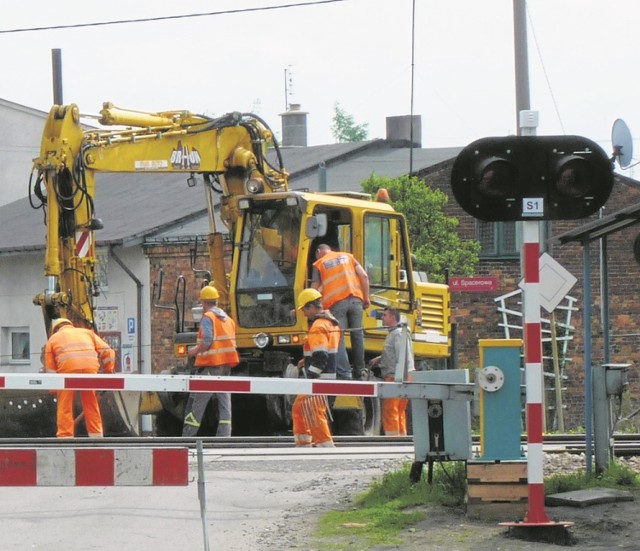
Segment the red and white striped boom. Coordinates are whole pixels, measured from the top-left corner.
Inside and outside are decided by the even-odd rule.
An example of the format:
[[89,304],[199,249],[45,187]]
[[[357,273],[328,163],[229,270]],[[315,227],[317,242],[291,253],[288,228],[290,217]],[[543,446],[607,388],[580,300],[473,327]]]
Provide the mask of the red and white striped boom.
[[0,374],[0,390],[81,390],[126,391],[187,392],[222,392],[248,394],[295,395],[297,394],[318,395],[377,397],[402,397],[424,399],[460,399],[468,401],[473,399],[473,383],[408,383],[307,379],[294,379],[270,377],[215,377],[205,376],[149,374],[98,374],[94,375],[45,373]]

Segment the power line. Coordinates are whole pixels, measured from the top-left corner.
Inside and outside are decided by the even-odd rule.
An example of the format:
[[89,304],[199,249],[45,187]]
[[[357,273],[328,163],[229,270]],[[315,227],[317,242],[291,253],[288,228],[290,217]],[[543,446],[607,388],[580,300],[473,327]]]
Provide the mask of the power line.
[[566,134],[559,108],[551,84],[546,68],[540,47],[535,30],[535,26],[527,6],[527,15],[530,23],[536,49],[551,98],[562,132]]
[[301,7],[349,1],[347,0],[314,0],[312,1],[294,4],[285,4],[281,5],[250,8],[246,8],[213,12],[178,15],[136,19],[118,20],[102,22],[85,23],[66,25],[61,25],[0,30],[0,34],[10,34],[41,31],[103,26],[136,23],[152,22],[170,20],[203,17],[217,16],[221,15],[275,10],[287,8]]

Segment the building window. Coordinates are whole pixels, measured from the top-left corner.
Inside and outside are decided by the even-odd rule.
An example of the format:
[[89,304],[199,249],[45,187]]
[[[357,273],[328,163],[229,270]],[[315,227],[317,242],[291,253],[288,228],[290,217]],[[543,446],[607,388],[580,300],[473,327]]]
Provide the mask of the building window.
[[[480,254],[481,258],[519,258],[522,242],[522,224],[518,222],[488,222],[477,220],[476,233],[477,231],[477,239],[481,245],[481,250]],[[549,222],[543,221],[539,223],[540,246],[540,252],[546,251],[546,242],[549,231]]]
[[30,358],[30,347],[29,332],[11,332],[11,357],[12,361],[20,361],[24,360],[28,361]]
[[480,256],[484,258],[494,257],[507,258],[517,258],[520,252],[521,236],[519,226],[516,222],[487,222],[478,220],[476,229],[477,233],[477,239],[481,246]]
[[10,364],[20,364],[29,363],[30,359],[30,336],[27,327],[3,327],[1,336],[2,348],[2,356],[8,359]]

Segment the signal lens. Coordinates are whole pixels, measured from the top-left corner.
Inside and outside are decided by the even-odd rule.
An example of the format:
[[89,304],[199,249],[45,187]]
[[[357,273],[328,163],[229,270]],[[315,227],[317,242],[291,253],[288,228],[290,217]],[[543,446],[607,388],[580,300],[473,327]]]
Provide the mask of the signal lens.
[[492,199],[502,199],[508,197],[509,195],[513,196],[517,186],[517,174],[514,165],[507,161],[498,157],[492,157],[487,159],[479,165],[479,181],[477,189],[482,196]]
[[556,173],[556,189],[562,195],[568,198],[586,198],[593,195],[594,189],[594,181],[592,177],[592,171],[588,163],[585,159],[575,156],[571,156],[562,160]]

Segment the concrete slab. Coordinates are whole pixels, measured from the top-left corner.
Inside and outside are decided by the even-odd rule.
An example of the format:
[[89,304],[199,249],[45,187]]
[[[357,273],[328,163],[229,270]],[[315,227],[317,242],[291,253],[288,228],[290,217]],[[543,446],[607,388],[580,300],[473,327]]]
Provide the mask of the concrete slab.
[[561,493],[546,496],[545,500],[545,504],[549,506],[568,506],[581,508],[599,504],[634,500],[633,496],[630,492],[606,488],[592,488],[588,489]]

